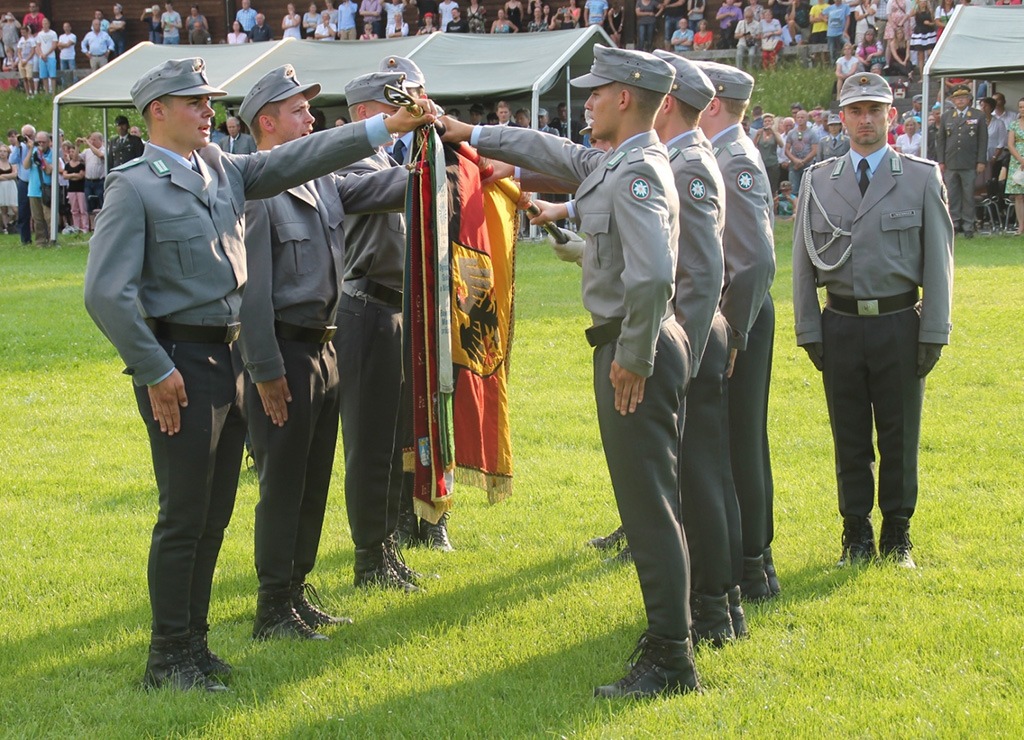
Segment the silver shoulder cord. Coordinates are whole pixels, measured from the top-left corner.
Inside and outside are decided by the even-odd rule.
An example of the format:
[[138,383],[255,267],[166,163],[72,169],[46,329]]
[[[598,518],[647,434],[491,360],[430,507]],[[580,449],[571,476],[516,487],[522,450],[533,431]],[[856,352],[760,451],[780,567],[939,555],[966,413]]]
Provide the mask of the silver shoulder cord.
[[[817,270],[828,272],[834,271],[842,267],[848,260],[852,253],[852,241],[835,264],[829,265],[823,261],[820,255],[825,251],[840,237],[853,235],[851,231],[844,231],[831,222],[811,184],[811,172],[806,172],[802,182],[800,200],[804,205],[800,228],[802,228],[806,251],[811,262]],[[811,227],[811,207],[807,199],[808,194],[832,231],[831,238],[819,248],[815,248]]]

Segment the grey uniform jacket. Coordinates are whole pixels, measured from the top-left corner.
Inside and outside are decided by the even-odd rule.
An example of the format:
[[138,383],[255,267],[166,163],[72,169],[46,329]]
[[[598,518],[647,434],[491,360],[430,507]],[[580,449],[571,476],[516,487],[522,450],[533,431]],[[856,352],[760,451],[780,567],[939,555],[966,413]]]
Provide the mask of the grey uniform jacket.
[[[245,133],[240,133],[234,144],[234,150],[229,153],[238,154],[249,154],[257,151],[257,147],[252,135]],[[230,137],[223,138],[223,146],[226,153],[231,149]]]
[[[346,246],[344,276],[345,280],[366,278],[397,291],[403,291],[405,251],[405,217],[403,212],[394,212],[350,215],[346,220],[345,229]],[[385,151],[381,150],[373,155],[346,167],[340,174],[365,174],[382,171],[407,172],[403,167],[398,167]]]
[[583,265],[583,302],[597,326],[621,318],[622,324],[615,355],[616,362],[624,368],[647,378],[653,371],[655,345],[662,321],[672,313],[671,301],[676,263],[679,201],[666,150],[652,130],[607,153],[533,130],[485,125],[482,129],[477,148],[484,154],[569,181],[582,181],[576,193],[576,206],[582,230],[587,236]]
[[710,143],[698,129],[671,142],[669,157],[680,199],[680,229],[674,305],[676,319],[683,326],[691,346],[692,376],[696,377],[722,292],[724,273],[722,238],[725,224],[726,200],[724,183]]
[[[890,297],[923,286],[919,342],[948,344],[952,292],[953,250],[953,229],[946,202],[945,190],[934,162],[889,150],[879,165],[862,200],[849,154],[816,166],[805,175],[811,179],[798,202],[793,250],[793,289],[796,333],[798,346],[822,341],[821,314],[816,288],[823,286],[836,295],[862,300]],[[852,242],[850,258],[840,268],[829,271],[816,268],[807,252],[810,241],[826,265],[834,265]],[[852,234],[836,238],[826,249],[837,228]],[[812,187],[821,209],[806,189]]]
[[240,344],[243,359],[252,381],[260,383],[285,375],[284,361],[275,334],[274,320],[311,328],[321,328],[335,323],[344,269],[346,246],[346,212],[369,213],[403,209],[408,172],[402,167],[363,176],[330,174],[294,187],[269,199],[248,201],[245,206],[248,279],[240,310],[241,329]]
[[987,160],[988,132],[984,116],[974,108],[966,108],[962,117],[954,110],[943,112],[936,136],[936,150],[939,156],[939,161],[943,163],[947,169],[960,170],[974,169],[979,164],[985,164]]
[[835,141],[830,134],[826,134],[818,139],[818,145],[819,147],[818,152],[817,161],[821,162],[836,157],[841,156],[850,150],[850,138],[844,134],[840,134]]
[[776,270],[773,229],[773,201],[768,180],[756,148],[740,126],[736,126],[722,133],[712,144],[727,192],[727,209],[723,239],[725,266],[725,283],[720,304],[720,309],[729,326],[729,349],[745,350],[749,332],[755,321],[773,281]]
[[362,121],[299,139],[269,151],[250,155],[228,155],[212,143],[199,151],[203,170],[202,176],[148,145],[143,156],[109,173],[105,184],[108,201],[99,215],[91,242],[85,277],[85,301],[88,312],[119,353],[138,386],[154,382],[173,370],[173,362],[143,320],[148,316],[184,324],[223,325],[237,319],[247,274],[244,244],[246,198],[266,198],[373,153]]

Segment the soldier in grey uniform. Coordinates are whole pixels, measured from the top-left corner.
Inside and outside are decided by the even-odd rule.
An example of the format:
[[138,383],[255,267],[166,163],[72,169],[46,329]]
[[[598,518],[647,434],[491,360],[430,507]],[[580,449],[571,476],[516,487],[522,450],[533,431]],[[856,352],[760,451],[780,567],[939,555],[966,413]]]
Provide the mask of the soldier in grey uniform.
[[[284,637],[327,639],[315,629],[352,620],[331,616],[315,605],[316,592],[305,580],[316,562],[337,442],[340,401],[338,366],[333,343],[344,266],[346,213],[404,209],[406,171],[394,169],[372,175],[345,177],[330,173],[269,198],[245,203],[248,281],[241,305],[241,351],[247,372],[245,399],[250,437],[260,481],[260,497],[255,516],[255,562],[260,587],[253,633],[254,638]],[[244,98],[238,114],[252,132],[260,152],[311,134],[313,121],[308,102],[320,92],[320,84],[300,84],[290,64],[269,71]]]
[[[883,519],[879,550],[905,567],[914,567],[908,525],[916,506],[919,437],[925,377],[937,361],[950,333],[953,231],[940,174],[932,161],[894,152],[887,144],[886,133],[896,115],[891,88],[882,76],[859,73],[847,79],[840,93],[842,116],[853,141],[849,154],[816,166],[806,179],[798,207],[793,250],[793,291],[797,344],[803,347],[822,374],[835,451],[839,509],[844,521],[841,565],[870,560],[876,553],[871,518],[874,499],[875,450],[872,441],[873,424],[878,446],[878,503]],[[817,288],[826,287],[826,308],[820,310]]]
[[939,164],[948,193],[951,217],[958,231],[962,231],[967,239],[974,237],[975,211],[975,191],[976,175],[984,171],[987,160],[988,130],[983,113],[969,107],[972,97],[969,86],[960,86],[951,93],[954,109],[943,112],[936,132],[935,141]]
[[742,562],[736,563],[743,599],[757,601],[773,597],[780,591],[770,548],[773,537],[773,485],[767,429],[767,412],[775,322],[774,307],[769,290],[775,274],[773,223],[773,200],[767,176],[756,149],[740,124],[753,88],[753,78],[741,69],[713,62],[698,62],[715,87],[716,96],[702,116],[700,124],[714,148],[725,185],[727,205],[723,241],[725,264],[725,283],[719,308],[727,324],[731,366],[728,375],[729,439],[732,475],[741,515],[742,533]]
[[404,112],[388,118],[342,127],[249,156],[230,156],[209,143],[210,96],[225,94],[207,84],[202,58],[168,61],[146,72],[131,89],[133,102],[146,120],[152,138],[141,157],[111,172],[107,179],[108,204],[100,213],[85,273],[85,302],[90,315],[119,352],[134,382],[137,404],[148,431],[159,495],[159,512],[148,562],[153,624],[145,686],[223,690],[212,674],[230,671],[207,647],[209,600],[215,563],[234,504],[245,426],[242,408],[242,366],[236,343],[241,295],[247,277],[244,246],[244,199],[268,197],[368,155],[394,132],[406,131],[433,119],[429,113],[418,119]]
[[689,566],[684,533],[679,523],[678,454],[682,424],[681,410],[690,368],[688,341],[673,315],[671,302],[676,264],[679,201],[667,153],[652,129],[654,118],[675,77],[671,66],[651,54],[596,46],[592,73],[572,80],[574,86],[592,89],[585,107],[593,112],[593,135],[612,143],[610,152],[589,149],[537,131],[508,127],[474,127],[446,119],[449,140],[471,140],[481,153],[567,180],[581,181],[575,203],[578,219],[588,241],[583,253],[583,300],[595,323],[586,333],[594,349],[594,385],[600,431],[621,520],[632,549],[647,612],[648,626],[637,647],[638,658],[631,672],[618,682],[595,689],[602,697],[639,696],[694,690],[698,685],[689,636]]
[[850,150],[850,137],[843,132],[842,118],[837,114],[829,113],[826,127],[827,133],[818,139],[818,162],[841,156]]
[[[416,592],[415,575],[399,555],[396,533],[403,489],[403,445],[411,399],[403,397],[403,289],[406,233],[404,213],[380,213],[350,217],[346,224],[345,280],[338,313],[339,332],[335,339],[341,378],[341,413],[346,475],[345,494],[349,525],[355,549],[355,586],[373,585]],[[384,85],[401,86],[405,79],[403,72],[377,72],[356,77],[346,85],[345,92],[351,119],[356,121],[396,110],[384,97]],[[344,173],[406,172],[383,148],[345,169]]]

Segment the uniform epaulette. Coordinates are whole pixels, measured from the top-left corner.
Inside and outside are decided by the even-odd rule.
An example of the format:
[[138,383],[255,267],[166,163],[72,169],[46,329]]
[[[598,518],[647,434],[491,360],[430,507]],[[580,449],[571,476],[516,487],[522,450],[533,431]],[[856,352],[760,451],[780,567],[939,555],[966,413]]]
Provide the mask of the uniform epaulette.
[[111,171],[122,171],[136,166],[145,162],[145,158],[141,156],[136,158],[122,164],[112,169]]
[[811,164],[807,169],[809,171],[819,168],[826,164],[833,162],[839,158],[834,156],[816,163]]
[[683,156],[686,161],[697,161],[701,159],[700,150],[696,147],[689,147],[682,152]]
[[746,150],[742,142],[738,141],[734,141],[728,144],[728,149],[731,155],[735,157],[740,156],[746,154]]
[[929,159],[915,155],[900,152],[896,152],[901,158],[933,167],[937,167],[938,163]]
[[619,151],[610,158],[606,164],[606,168],[610,170],[615,168],[622,160],[625,156],[626,153],[622,151]]
[[681,152],[679,148],[673,146],[669,151],[669,162],[673,161]]
[[637,163],[645,161],[646,155],[645,148],[637,146],[629,149],[627,153],[627,162],[631,164]]

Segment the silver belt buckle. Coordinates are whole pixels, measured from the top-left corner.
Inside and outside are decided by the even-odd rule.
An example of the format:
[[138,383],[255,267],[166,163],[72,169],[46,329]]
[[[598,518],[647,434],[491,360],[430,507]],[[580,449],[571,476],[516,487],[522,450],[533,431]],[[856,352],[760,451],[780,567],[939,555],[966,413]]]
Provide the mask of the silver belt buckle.
[[879,316],[879,309],[878,300],[858,300],[857,302],[858,316]]

